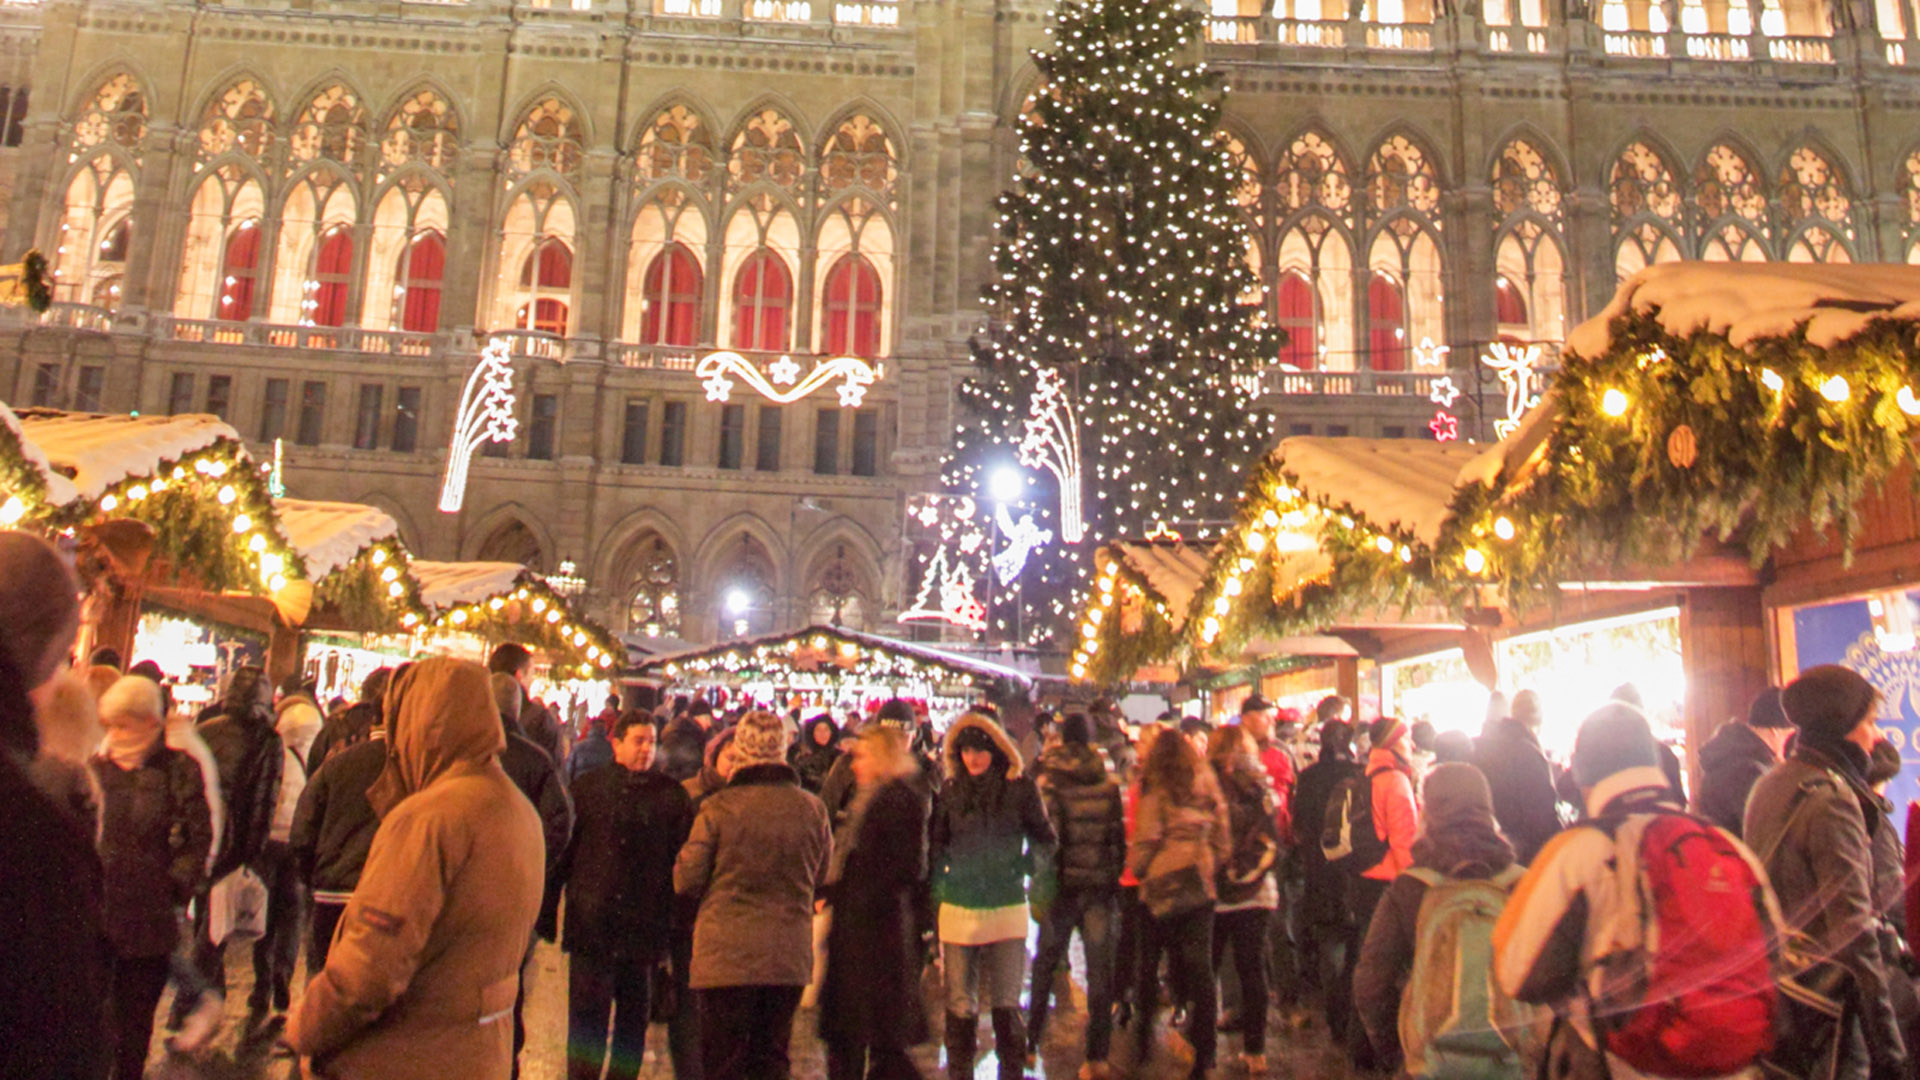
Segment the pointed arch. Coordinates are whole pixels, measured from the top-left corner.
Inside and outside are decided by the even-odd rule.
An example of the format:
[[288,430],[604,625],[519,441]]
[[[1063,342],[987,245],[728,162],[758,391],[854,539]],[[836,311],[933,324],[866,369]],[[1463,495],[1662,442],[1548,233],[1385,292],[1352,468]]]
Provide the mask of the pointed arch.
[[829,198],[849,190],[864,191],[885,205],[893,206],[899,166],[899,143],[884,123],[873,118],[877,110],[843,110],[837,123],[829,126],[815,144],[816,154],[813,168],[818,180],[821,198]]
[[135,225],[131,218],[137,176],[132,155],[120,145],[110,142],[99,147],[69,170],[56,240],[53,277],[55,299],[116,309]]
[[798,554],[801,592],[810,623],[826,623],[858,629],[867,624],[877,612],[882,600],[884,559],[878,546],[864,528],[850,518],[838,517],[813,530]]
[[733,549],[737,547],[741,538],[749,538],[761,547],[770,560],[772,575],[767,584],[777,594],[783,591],[784,580],[780,575],[788,556],[788,548],[778,532],[763,518],[750,511],[740,511],[728,517],[707,530],[695,549],[698,553],[693,583],[704,592],[713,595],[725,584],[716,577],[730,562]]
[[287,116],[286,171],[290,177],[312,163],[325,160],[339,163],[356,175],[364,170],[370,141],[371,117],[367,96],[345,72],[336,69],[314,80],[293,99],[297,103]]
[[506,139],[510,172],[518,178],[546,170],[570,178],[579,170],[592,134],[584,107],[572,94],[556,84],[550,84],[524,98],[525,104],[516,112],[511,132]]
[[1325,126],[1317,122],[1308,122],[1281,143],[1275,158],[1275,171],[1278,212],[1283,218],[1313,208],[1330,215],[1333,219],[1349,225],[1355,221],[1359,202],[1359,177],[1354,157]]
[[1792,229],[1809,220],[1822,223],[1831,230],[1846,234],[1853,232],[1854,185],[1844,159],[1822,138],[1809,131],[1785,152],[1778,169],[1775,196],[1779,219],[1784,227]]
[[1708,145],[1698,159],[1693,173],[1692,196],[1696,234],[1702,247],[1701,258],[1711,258],[1704,249],[1725,224],[1738,221],[1744,231],[1757,231],[1763,242],[1769,235],[1769,192],[1763,160],[1744,139],[1729,133],[1721,136]]
[[437,330],[450,221],[451,194],[445,178],[416,162],[377,188],[372,207],[362,324],[370,329],[427,332]]
[[267,184],[258,163],[241,153],[231,152],[203,167],[189,201],[188,219],[173,313],[182,318],[246,321],[264,313],[267,305],[263,289],[268,263],[263,226],[267,213]]
[[689,185],[704,201],[705,191],[719,167],[722,155],[716,128],[709,113],[694,99],[677,92],[664,96],[644,113],[635,128],[630,144],[634,162],[634,183],[639,189],[660,181],[677,180]]
[[809,150],[803,138],[805,127],[799,111],[775,95],[766,95],[740,115],[729,129],[726,144],[727,192],[734,195],[760,185],[768,185],[794,197],[800,193],[808,172]]
[[1531,212],[1557,229],[1564,220],[1564,205],[1570,189],[1567,179],[1571,174],[1559,149],[1531,124],[1516,125],[1503,136],[1489,162],[1488,169],[1496,211],[1502,223]]
[[1437,216],[1440,196],[1449,184],[1444,158],[1437,152],[1435,142],[1412,125],[1397,122],[1384,129],[1369,145],[1365,160],[1366,204],[1373,216],[1382,217],[1401,206],[1427,216]]
[[[571,328],[570,314],[576,304],[571,260],[578,249],[577,232],[580,215],[579,197],[560,175],[545,171],[524,179],[507,192],[497,257],[497,285],[493,301],[493,325],[497,327],[545,328],[560,327],[563,333]],[[557,283],[564,262],[565,284]]]
[[1276,321],[1290,336],[1279,357],[1281,362],[1305,370],[1351,370],[1355,357],[1354,237],[1326,211],[1315,209],[1293,216],[1282,230],[1276,251],[1274,288]]
[[107,73],[86,84],[91,87],[68,115],[72,118],[69,132],[70,162],[95,148],[112,145],[125,149],[138,164],[147,132],[151,111],[145,82],[124,62],[115,62],[106,67]]
[[818,322],[812,339],[818,352],[835,355],[848,354],[874,359],[885,356],[893,336],[892,309],[899,261],[894,220],[884,207],[875,206],[860,188],[845,194],[821,212],[814,242]]
[[347,316],[348,297],[354,293],[355,227],[361,218],[359,187],[347,167],[331,159],[319,159],[291,176],[280,197],[269,320],[276,323],[339,326]]
[[610,582],[619,579],[623,558],[638,541],[650,533],[661,536],[676,553],[689,550],[687,536],[675,517],[656,507],[648,506],[630,511],[605,531],[603,539],[591,563],[593,580]]
[[[548,568],[548,555],[555,550],[552,536],[541,522],[540,518],[518,502],[507,502],[494,507],[476,521],[462,546],[461,557],[463,561],[504,561],[519,562],[537,573]],[[523,534],[531,543],[523,543],[515,533]],[[522,545],[515,550],[508,547],[509,541]]]
[[423,167],[442,177],[450,176],[457,161],[464,124],[456,99],[436,80],[422,75],[397,96],[380,121],[378,153],[380,177],[387,177],[411,166]]
[[1265,224],[1267,214],[1265,202],[1266,179],[1269,174],[1264,153],[1257,139],[1241,123],[1223,118],[1215,133],[1215,144],[1228,156],[1235,179],[1231,193],[1234,203],[1258,231]]
[[1613,231],[1617,238],[1636,221],[1649,220],[1662,223],[1663,227],[1682,228],[1685,215],[1687,186],[1681,158],[1667,143],[1652,132],[1643,129],[1628,138],[1609,157],[1607,187]]
[[682,181],[662,181],[640,202],[632,224],[622,316],[622,340],[652,344],[693,345],[703,340],[709,243],[712,228],[704,203]]
[[249,69],[239,68],[222,78],[199,104],[195,161],[203,168],[224,155],[238,153],[256,162],[265,160],[274,148],[278,113],[270,83]]
[[1563,238],[1553,223],[1538,215],[1527,215],[1511,222],[1496,235],[1495,256],[1496,337],[1514,337],[1523,342],[1558,342],[1564,339],[1566,328],[1567,255]]
[[1444,343],[1444,255],[1436,221],[1414,210],[1401,208],[1379,223],[1369,235],[1366,257],[1369,272],[1367,353],[1369,365],[1376,371],[1409,371],[1422,343]]

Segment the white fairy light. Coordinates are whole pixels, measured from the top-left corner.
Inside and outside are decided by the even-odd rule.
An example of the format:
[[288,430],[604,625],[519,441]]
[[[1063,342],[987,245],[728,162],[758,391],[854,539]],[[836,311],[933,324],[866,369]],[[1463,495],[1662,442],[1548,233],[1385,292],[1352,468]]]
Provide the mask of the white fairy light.
[[1504,342],[1494,342],[1480,362],[1495,372],[1506,391],[1506,418],[1493,422],[1497,438],[1505,439],[1518,429],[1520,421],[1527,411],[1539,403],[1539,395],[1533,390],[1534,370],[1542,352],[1539,345],[1511,346]]
[[[696,363],[694,374],[701,377],[708,401],[723,402],[730,400],[735,378],[742,381],[769,400],[781,404],[792,403],[839,379],[838,391],[841,407],[857,408],[863,401],[868,388],[884,375],[884,367],[853,356],[834,357],[820,361],[803,377],[799,376],[797,363],[789,356],[783,356],[770,365],[771,382],[753,363],[737,352],[725,350],[707,354]],[[775,383],[790,384],[784,389],[776,389]]]

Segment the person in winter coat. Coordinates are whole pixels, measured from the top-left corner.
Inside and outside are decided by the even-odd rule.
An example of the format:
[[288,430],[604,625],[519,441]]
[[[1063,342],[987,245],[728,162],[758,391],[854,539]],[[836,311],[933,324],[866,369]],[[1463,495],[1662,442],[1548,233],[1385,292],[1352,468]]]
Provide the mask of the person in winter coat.
[[100,700],[107,733],[101,752],[91,761],[103,794],[103,825],[99,848],[105,875],[105,925],[113,956],[114,1074],[117,1080],[138,1080],[144,1073],[156,1008],[169,976],[169,959],[177,943],[179,915],[194,896],[205,873],[211,841],[211,823],[198,764],[163,745],[163,703],[157,687],[146,679],[129,675],[117,681]]
[[[1262,962],[1284,1005],[1296,1005],[1307,976],[1306,945],[1298,912],[1304,885],[1294,847],[1293,806],[1300,767],[1295,745],[1298,715],[1289,709],[1284,715],[1261,694],[1250,695],[1241,705],[1240,726],[1250,741],[1250,751],[1269,779],[1273,797],[1274,839],[1279,848],[1274,872],[1277,900],[1266,923],[1268,959]],[[1237,997],[1239,985],[1234,977],[1223,988],[1233,993],[1223,997],[1224,1019],[1238,1023],[1245,1011]],[[1224,937],[1216,925],[1216,953]],[[1239,961],[1235,944],[1236,973],[1247,963]]]
[[306,963],[309,979],[325,967],[335,932],[358,883],[380,823],[367,794],[386,767],[388,747],[386,726],[378,723],[366,739],[341,747],[313,774],[300,798],[288,842],[311,894],[313,905]]
[[[1382,717],[1372,724],[1366,774],[1369,779],[1372,821],[1376,837],[1387,844],[1387,852],[1378,863],[1349,881],[1352,927],[1342,982],[1350,984],[1364,935],[1371,924],[1373,912],[1391,882],[1414,863],[1411,850],[1418,831],[1418,807],[1415,794],[1409,727],[1396,717]],[[1349,1025],[1347,1046],[1356,1066],[1377,1067],[1376,1050],[1359,1025]]]
[[992,718],[972,711],[956,720],[946,735],[943,751],[946,779],[930,823],[932,882],[946,983],[946,1040],[949,1074],[956,1079],[973,1075],[980,1004],[984,998],[992,1017],[1000,1080],[1016,1080],[1023,1076],[1028,1047],[1019,997],[1026,970],[1025,940],[1029,918],[1028,878],[1050,855],[1056,836],[1033,780],[1024,775],[1015,744]]
[[1785,758],[1785,751],[1793,729],[1782,707],[1780,690],[1767,687],[1753,699],[1745,721],[1725,723],[1700,750],[1701,782],[1696,799],[1695,812],[1737,836],[1743,836],[1745,811],[1749,795],[1758,780]]
[[1514,845],[1519,863],[1528,863],[1560,829],[1552,768],[1538,738],[1543,717],[1539,696],[1533,690],[1522,690],[1513,697],[1508,718],[1490,720],[1476,747],[1475,762],[1491,789],[1496,817],[1503,833]]
[[[1517,876],[1514,849],[1497,825],[1490,786],[1482,773],[1471,764],[1437,765],[1425,780],[1422,831],[1413,848],[1414,867],[1451,879],[1508,880]],[[1352,990],[1352,1001],[1372,1046],[1392,1054],[1390,1064],[1398,1066],[1401,1046],[1398,1025],[1401,1002],[1414,964],[1421,907],[1430,886],[1426,880],[1409,871],[1394,879],[1376,910],[1362,944]],[[1465,978],[1492,979],[1491,971],[1463,972]],[[1521,1066],[1517,1059],[1510,1062],[1514,1076],[1519,1074]]]
[[1211,968],[1212,934],[1218,870],[1229,863],[1232,853],[1230,813],[1217,779],[1188,740],[1169,731],[1156,738],[1142,766],[1140,793],[1127,860],[1128,869],[1140,880],[1142,901],[1148,911],[1137,994],[1136,1061],[1143,1067],[1150,1057],[1157,1002],[1159,957],[1168,956],[1176,1000],[1189,1003],[1188,1042],[1195,1048],[1191,1077],[1205,1077],[1215,1062],[1217,996]]
[[505,643],[495,647],[489,657],[488,668],[489,674],[504,674],[513,678],[521,692],[521,708],[515,719],[515,728],[548,755],[550,762],[563,762],[566,756],[561,724],[545,705],[531,698],[530,687],[533,671],[532,653],[525,647],[515,643]]
[[726,787],[704,801],[673,869],[676,894],[698,902],[689,983],[699,1002],[702,1074],[715,1080],[769,1080],[788,1076],[792,1019],[812,970],[812,921],[814,896],[825,875],[832,846],[827,814],[817,798],[799,787],[797,774],[785,762],[788,741],[779,717],[761,710],[742,715],[732,742],[734,768]]
[[[603,713],[592,721],[587,732],[575,743],[565,762],[565,776],[569,789],[584,774],[614,761],[612,733],[622,714],[616,711],[610,715]],[[651,715],[641,712],[647,719],[651,724]]]
[[[1643,1080],[1644,1075],[1613,1053],[1600,1050],[1589,1002],[1614,997],[1622,986],[1651,976],[1644,962],[1635,967],[1612,955],[1618,926],[1635,917],[1619,886],[1620,852],[1613,832],[1599,822],[1650,821],[1684,812],[1659,763],[1658,745],[1642,712],[1617,701],[1601,707],[1581,724],[1570,763],[1585,797],[1586,821],[1561,832],[1545,847],[1512,892],[1492,935],[1495,977],[1502,990],[1518,1002],[1550,1006],[1564,1021],[1554,1026],[1541,1075],[1545,1080]],[[1767,941],[1778,942],[1781,920],[1771,890],[1760,888],[1750,900]],[[1767,881],[1758,859],[1735,838],[1720,833],[1760,882]],[[1752,1069],[1731,1076],[1751,1080]]]
[[825,1043],[829,1080],[918,1080],[920,1074],[907,1049],[928,1039],[920,976],[922,966],[917,911],[919,893],[926,878],[928,802],[916,779],[920,770],[906,733],[873,725],[860,733],[851,755],[859,789],[847,822],[835,839],[823,892],[829,922],[826,969],[818,1014],[820,1036]]
[[1811,668],[1782,690],[1782,706],[1800,733],[1792,756],[1770,770],[1754,785],[1746,808],[1745,833],[1750,847],[1761,855],[1782,908],[1793,929],[1810,936],[1822,954],[1846,965],[1855,979],[1854,1008],[1850,1010],[1839,1076],[1888,1080],[1902,1075],[1908,1052],[1894,1012],[1891,980],[1901,976],[1881,951],[1876,915],[1872,829],[1884,821],[1868,780],[1871,749],[1882,737],[1876,721],[1879,695],[1861,675],[1835,664]]
[[368,796],[382,822],[324,969],[313,978],[288,1018],[287,1039],[316,1075],[341,1080],[433,1080],[453,1076],[503,1080],[512,1071],[511,1013],[525,949],[540,910],[544,857],[540,818],[497,761],[505,741],[484,668],[470,662],[438,656],[415,663],[393,678],[384,704],[391,749],[385,769]]
[[255,982],[248,1001],[250,1026],[257,1026],[271,1011],[284,1012],[290,1003],[290,987],[305,929],[307,898],[304,877],[291,853],[289,841],[296,809],[309,779],[310,750],[324,723],[310,685],[297,674],[284,680],[275,709],[275,729],[284,747],[280,785],[268,837],[254,866],[268,889],[266,935],[251,948]]
[[395,672],[393,668],[381,667],[363,678],[359,691],[359,701],[342,711],[328,716],[308,752],[309,774],[317,773],[326,762],[349,747],[365,741],[381,724],[380,705],[388,683]]
[[792,763],[805,789],[817,795],[835,762],[842,756],[837,744],[839,730],[829,715],[821,714],[807,724],[796,747]]
[[1345,780],[1361,777],[1365,771],[1355,759],[1352,727],[1344,721],[1330,720],[1320,725],[1318,761],[1301,771],[1295,791],[1295,812],[1301,839],[1297,852],[1304,883],[1299,914],[1303,942],[1310,942],[1329,1030],[1338,1044],[1346,1041],[1352,1016],[1352,997],[1346,977],[1348,947],[1353,934],[1349,873],[1327,862],[1320,845],[1320,835],[1334,791]]
[[714,721],[712,705],[703,699],[694,701],[686,713],[677,716],[669,722],[661,733],[659,749],[661,770],[674,780],[685,781],[697,775],[705,758],[706,747],[713,733]]
[[[566,902],[564,949],[569,955],[569,1031],[567,1065],[570,1080],[597,1080],[605,1066],[609,1080],[634,1080],[643,1064],[653,971],[670,950],[674,928],[671,919],[661,917],[673,909],[673,867],[691,826],[692,812],[685,788],[653,768],[657,737],[647,713],[629,709],[612,727],[614,762],[583,774],[573,787],[577,823],[558,869],[558,880],[564,883]],[[675,1075],[685,1075],[684,1064],[676,1062]]]
[[1074,931],[1080,932],[1087,969],[1087,1025],[1083,1077],[1094,1080],[1111,1074],[1106,1062],[1112,1041],[1118,882],[1125,864],[1126,844],[1123,803],[1119,783],[1108,773],[1101,753],[1092,747],[1092,722],[1082,713],[1069,713],[1057,724],[1059,743],[1041,751],[1035,764],[1035,781],[1058,840],[1050,869],[1057,889],[1050,905],[1038,914],[1042,923],[1031,974],[1028,1027],[1029,1059],[1035,1057],[1043,1040],[1055,973],[1066,956]]
[[1267,939],[1279,902],[1276,874],[1280,852],[1270,775],[1255,755],[1255,744],[1244,721],[1242,725],[1225,727],[1214,733],[1207,755],[1227,804],[1233,854],[1217,868],[1211,967],[1217,978],[1230,947],[1234,957],[1241,1005],[1230,1029],[1242,1034],[1243,1064],[1254,1077],[1266,1072],[1265,1041],[1270,976],[1267,961]]
[[[923,731],[912,704],[904,699],[894,698],[882,704],[867,725],[893,728],[907,736],[920,771],[915,781],[920,785],[923,796],[932,802],[934,786],[942,772],[937,763],[922,750]],[[836,831],[843,825],[857,791],[857,784],[852,772],[850,755],[844,753],[834,762],[823,780],[819,795],[827,809]]]
[[102,923],[103,871],[95,846],[93,822],[78,818],[35,786],[27,770],[39,752],[40,737],[31,694],[41,689],[65,666],[79,627],[79,587],[66,561],[42,538],[24,533],[0,531],[0,807],[5,807],[6,825],[0,828],[0,868],[32,867],[34,872],[0,872],[0,1006],[0,1076],[22,1080],[101,1080],[111,1067],[109,948]]
[[60,671],[34,693],[34,723],[39,735],[39,751],[28,767],[29,776],[39,789],[97,834],[101,815],[101,794],[91,763],[103,735],[98,713],[98,695],[84,678],[72,671]]
[[[285,765],[285,747],[276,731],[270,704],[270,686],[261,667],[243,666],[233,670],[219,703],[198,728],[217,764],[227,812],[222,848],[206,878],[211,887],[243,867],[256,868],[270,839]],[[210,941],[204,913],[196,924],[195,964],[208,984],[222,994],[225,988],[224,942]],[[190,1003],[176,1003],[175,1013]],[[209,905],[195,904],[203,913]]]

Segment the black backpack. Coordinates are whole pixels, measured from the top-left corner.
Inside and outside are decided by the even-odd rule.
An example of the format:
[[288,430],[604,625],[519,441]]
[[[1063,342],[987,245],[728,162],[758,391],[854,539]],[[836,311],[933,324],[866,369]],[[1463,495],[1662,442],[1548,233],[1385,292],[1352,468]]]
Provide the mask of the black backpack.
[[1320,839],[1322,855],[1328,864],[1357,874],[1376,866],[1386,855],[1390,846],[1377,835],[1372,814],[1371,781],[1375,774],[1389,770],[1381,769],[1343,778],[1335,786],[1328,801]]

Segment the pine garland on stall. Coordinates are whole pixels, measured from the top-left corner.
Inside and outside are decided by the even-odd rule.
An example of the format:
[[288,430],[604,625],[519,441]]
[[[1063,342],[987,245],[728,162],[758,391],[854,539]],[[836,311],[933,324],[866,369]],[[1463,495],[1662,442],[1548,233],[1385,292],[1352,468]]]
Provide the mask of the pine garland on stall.
[[[1088,536],[1079,545],[1047,545],[1018,582],[1011,603],[1000,593],[991,616],[1001,633],[1013,627],[1015,604],[1030,641],[1068,634],[1071,599],[1091,578],[1092,553],[1103,539],[1145,535],[1160,523],[1224,522],[1266,435],[1234,377],[1253,374],[1276,356],[1282,335],[1259,318],[1260,282],[1246,260],[1250,234],[1232,199],[1237,176],[1217,133],[1224,87],[1220,73],[1189,59],[1204,24],[1202,9],[1169,0],[1065,0],[1058,8],[1050,47],[1033,55],[1043,77],[1022,130],[1023,170],[1000,199],[994,278],[984,292],[996,325],[973,342],[974,374],[960,392],[965,416],[944,476],[950,488],[987,499],[986,476],[1015,463],[1039,374],[1059,371],[1076,411]],[[1057,492],[1048,474],[1028,494],[1049,508],[1035,519],[1060,533]]]

